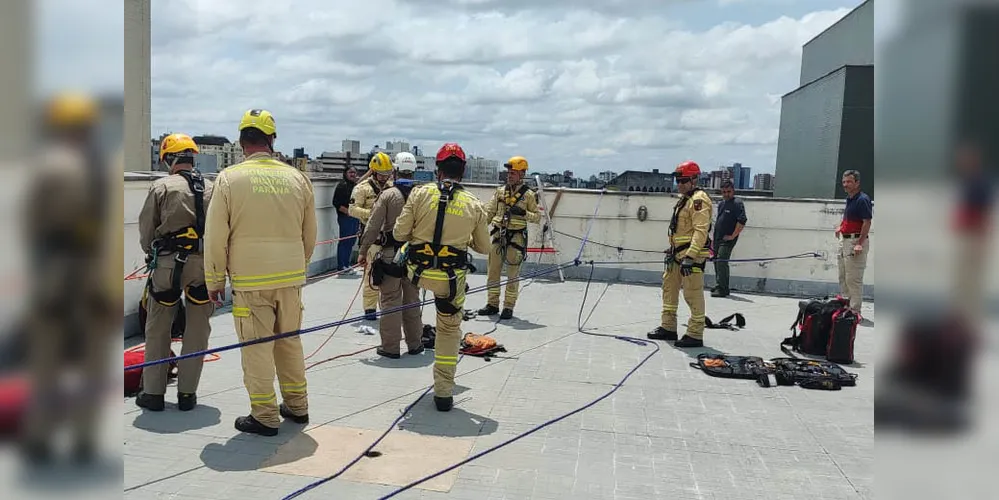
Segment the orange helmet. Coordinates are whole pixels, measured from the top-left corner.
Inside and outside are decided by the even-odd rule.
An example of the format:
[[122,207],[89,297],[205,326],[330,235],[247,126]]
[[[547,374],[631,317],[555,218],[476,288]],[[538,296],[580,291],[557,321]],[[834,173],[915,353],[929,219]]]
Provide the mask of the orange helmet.
[[679,164],[674,173],[675,177],[680,178],[697,178],[700,174],[700,170],[699,166],[696,162],[688,160]]

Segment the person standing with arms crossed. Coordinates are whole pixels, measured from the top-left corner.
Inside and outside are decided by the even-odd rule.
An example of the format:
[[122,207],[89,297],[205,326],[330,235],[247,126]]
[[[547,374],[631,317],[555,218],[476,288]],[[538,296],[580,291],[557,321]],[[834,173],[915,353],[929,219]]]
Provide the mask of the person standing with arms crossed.
[[[301,295],[317,236],[314,193],[311,181],[303,172],[273,158],[276,127],[273,116],[267,110],[253,109],[245,113],[239,126],[241,146],[247,156],[245,161],[221,171],[215,180],[215,193],[208,212],[206,229],[205,274],[211,300],[219,305],[223,303],[227,272],[233,288],[233,316],[239,341],[243,342],[301,330],[303,305]],[[244,382],[250,398],[251,415],[236,418],[234,427],[242,432],[271,436],[277,435],[281,417],[303,424],[308,422],[307,386],[301,338],[296,335],[274,341],[245,346],[241,350]],[[274,390],[275,371],[278,379],[283,401],[279,408]]]
[[393,229],[394,239],[406,242],[407,274],[412,283],[434,294],[435,298],[437,334],[435,342],[434,389],[434,401],[438,411],[448,411],[452,408],[454,380],[461,336],[460,324],[463,318],[467,274],[470,267],[469,246],[477,252],[484,254],[490,251],[487,214],[481,202],[460,184],[466,165],[466,155],[458,144],[448,143],[443,145],[436,155],[438,180],[413,189]]
[[839,280],[841,289],[841,294],[849,299],[851,310],[860,317],[863,297],[863,281],[869,246],[869,233],[873,216],[873,204],[868,195],[861,190],[859,171],[849,170],[842,175],[842,185],[848,196],[846,200],[843,218],[835,234],[841,241],[838,257]]
[[342,271],[351,267],[351,253],[356,239],[351,237],[357,236],[360,221],[349,214],[351,194],[356,185],[357,171],[349,165],[344,172],[343,179],[336,185],[332,202],[337,214],[338,231],[337,254],[337,262],[336,271]]
[[723,199],[719,204],[713,242],[717,251],[714,264],[716,277],[716,285],[712,292],[711,297],[727,297],[730,293],[729,283],[730,275],[729,260],[740,235],[748,219],[747,218],[743,201],[735,196],[734,184],[730,181],[724,181],[721,186],[721,194]]

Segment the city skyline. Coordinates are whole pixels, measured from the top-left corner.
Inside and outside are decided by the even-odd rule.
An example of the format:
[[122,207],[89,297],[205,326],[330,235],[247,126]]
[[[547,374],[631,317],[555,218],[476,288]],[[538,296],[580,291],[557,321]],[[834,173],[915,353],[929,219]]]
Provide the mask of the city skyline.
[[[615,3],[613,9],[600,3],[573,4],[555,1],[536,8],[520,2],[444,4],[415,0],[381,0],[371,3],[301,1],[274,9],[249,7],[236,9],[207,2],[185,4],[164,0],[152,3],[152,135],[168,130],[234,136],[240,115],[248,108],[267,108],[278,120],[278,149],[306,148],[313,155],[338,149],[338,138],[351,137],[368,144],[381,144],[388,138],[400,138],[429,150],[454,140],[474,155],[500,159],[522,154],[540,171],[560,171],[565,165],[582,175],[634,165],[664,169],[690,158],[705,166],[741,162],[757,172],[774,171],[781,96],[797,87],[802,44],[834,23],[859,2],[855,0],[714,2]],[[425,28],[441,22],[456,27],[447,34]],[[170,14],[180,8],[197,22],[185,23]],[[646,32],[663,33],[650,42]],[[385,37],[368,37],[376,29]],[[187,36],[173,36],[180,28]]]

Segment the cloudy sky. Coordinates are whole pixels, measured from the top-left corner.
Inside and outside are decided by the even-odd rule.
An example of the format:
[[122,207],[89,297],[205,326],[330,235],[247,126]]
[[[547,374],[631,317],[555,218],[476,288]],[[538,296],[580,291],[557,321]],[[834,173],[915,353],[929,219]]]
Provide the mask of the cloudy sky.
[[689,157],[708,168],[741,160],[756,173],[774,170],[781,95],[797,88],[802,44],[846,14],[863,0],[550,0],[539,7],[534,0],[297,0],[293,2],[260,1],[155,0],[152,9],[152,132],[218,133],[235,139],[237,121],[244,110],[258,106],[272,110],[278,122],[278,149],[287,153],[303,145],[310,154],[339,150],[342,138],[359,139],[363,150],[390,140],[407,140],[432,152],[444,141],[459,141],[469,153],[501,160],[516,154],[527,156],[534,171],[572,170],[587,175],[603,170],[668,168]]

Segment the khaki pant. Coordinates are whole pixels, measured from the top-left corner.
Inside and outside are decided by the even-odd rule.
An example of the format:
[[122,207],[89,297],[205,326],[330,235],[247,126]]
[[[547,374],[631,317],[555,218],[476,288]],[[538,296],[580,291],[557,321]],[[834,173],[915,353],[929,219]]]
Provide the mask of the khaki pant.
[[[422,313],[420,308],[414,307],[404,310],[382,315],[379,319],[379,329],[383,350],[392,353],[399,354],[399,343],[404,331],[407,347],[410,351],[422,346]],[[405,305],[419,302],[419,289],[406,277],[398,278],[386,275],[380,287],[380,304],[382,312]],[[390,262],[389,258],[384,262]]]
[[364,269],[363,276],[364,284],[362,289],[363,305],[365,311],[373,310],[377,310],[379,299],[379,291],[378,287],[373,287],[370,280],[371,272],[371,264],[380,250],[381,246],[371,245],[366,254],[367,263]]
[[[191,255],[181,271],[180,284],[183,289],[185,324],[181,355],[207,350],[211,330],[210,319],[215,310],[214,306],[208,299],[206,293],[194,292],[193,298],[191,289],[205,284],[203,258]],[[145,362],[163,359],[169,356],[173,323],[179,307],[179,301],[171,306],[163,305],[147,293],[146,308],[148,313],[145,330]],[[191,394],[196,393],[202,373],[204,357],[186,359],[178,362],[178,376],[177,389],[179,393]],[[143,392],[152,395],[165,395],[169,363],[147,367],[143,369]],[[171,256],[166,256],[152,273],[151,278],[152,290],[158,292],[170,289],[176,263]]]
[[[436,328],[434,376],[434,390],[435,396],[444,397],[451,397],[454,385],[454,378],[462,333],[460,328],[463,317],[465,297],[465,286],[466,280],[464,271],[456,274],[456,296],[448,303],[457,313],[442,312],[440,305],[436,305]],[[418,287],[433,293],[436,298],[443,300],[449,295],[449,282],[445,280],[438,280],[430,279],[425,275],[418,280]],[[411,269],[408,276],[412,279]]]
[[[247,346],[241,348],[244,383],[249,395],[252,416],[262,424],[271,427],[278,427],[280,423],[278,406],[274,389],[274,378],[276,372],[283,401],[296,416],[308,414],[307,387],[303,349],[300,336],[293,336],[273,341]],[[302,322],[301,285],[273,290],[249,291],[233,291],[233,313],[237,334],[241,342],[299,330]]]
[[[514,280],[519,276],[524,255],[521,251],[511,246],[504,248],[500,243],[494,243],[488,257],[487,268],[488,304],[499,308],[500,296],[499,284],[504,264],[507,264],[507,279]],[[520,280],[507,282],[504,300],[504,308],[514,309],[518,296]],[[526,248],[527,243],[526,232],[517,232],[512,237],[512,241]]]
[[838,256],[839,281],[841,290],[841,295],[850,299],[850,308],[856,311],[861,311],[863,296],[863,279],[869,247],[869,241],[864,242],[863,251],[855,255],[853,248],[858,240],[857,238],[843,238]]
[[663,306],[661,320],[661,325],[665,330],[677,332],[677,317],[679,294],[682,288],[684,298],[691,312],[686,335],[696,339],[703,339],[705,324],[705,305],[703,284],[705,275],[701,269],[695,268],[693,273],[686,277],[682,276],[679,262],[672,262],[664,272],[662,288],[663,298]]

